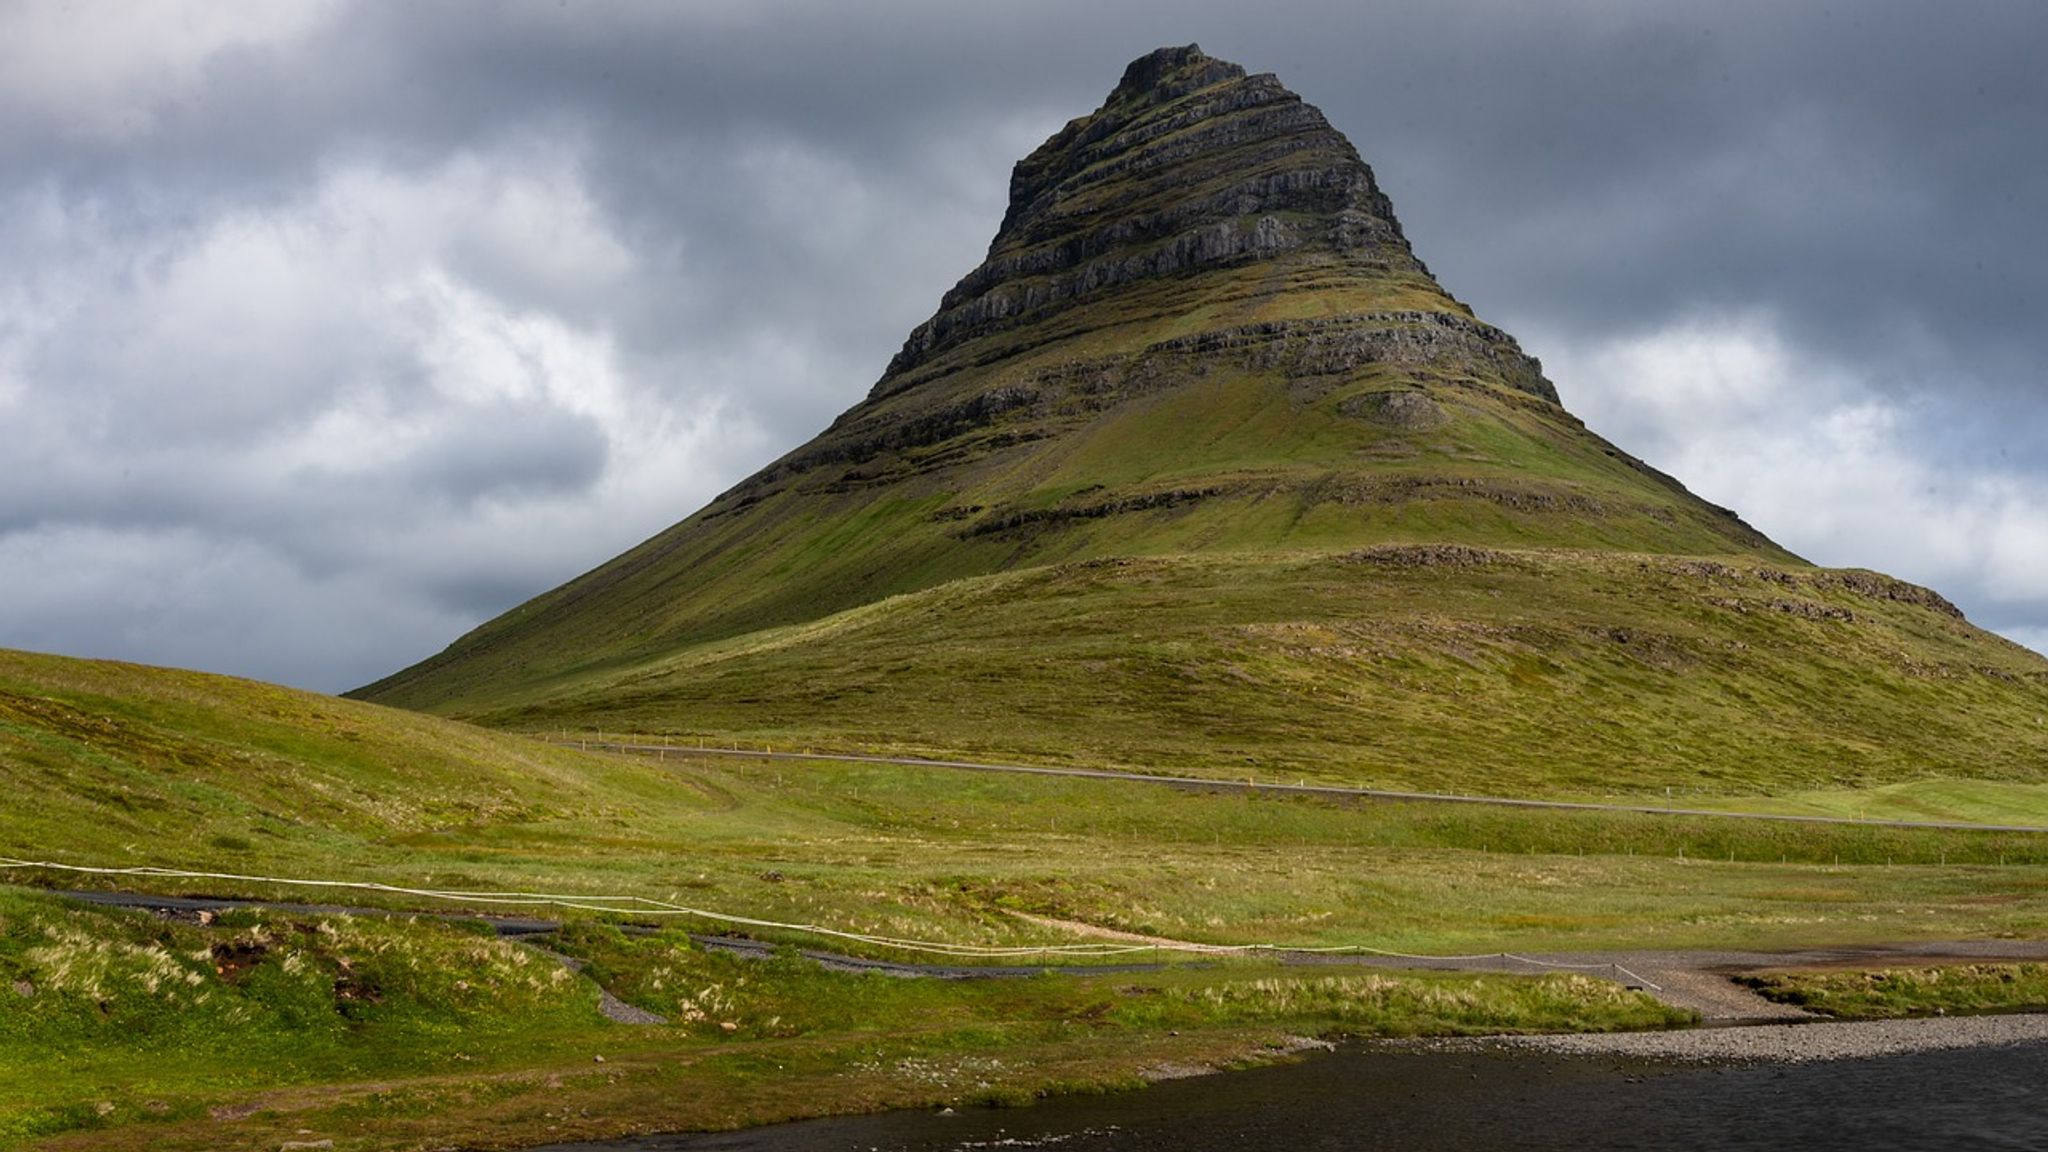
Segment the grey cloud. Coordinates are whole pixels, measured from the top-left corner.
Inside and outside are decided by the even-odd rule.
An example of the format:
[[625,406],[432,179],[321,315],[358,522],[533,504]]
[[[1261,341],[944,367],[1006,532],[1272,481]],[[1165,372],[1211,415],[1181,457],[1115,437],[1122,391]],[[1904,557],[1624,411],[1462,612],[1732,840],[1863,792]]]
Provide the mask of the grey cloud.
[[[267,631],[272,648],[130,630],[124,650],[339,689],[424,654],[477,619],[603,559],[821,427],[865,391],[904,335],[978,259],[1000,216],[1010,162],[1103,96],[1131,56],[1186,40],[1288,81],[1353,138],[1387,187],[1418,251],[1452,290],[1562,364],[1706,318],[1760,316],[1805,363],[1829,374],[1836,407],[1882,403],[1912,425],[1903,439],[1935,502],[1966,503],[1986,475],[2046,485],[2048,331],[2034,323],[2048,279],[2048,160],[2030,142],[2048,116],[2048,76],[2033,61],[2048,15],[2023,3],[1652,6],[1511,3],[1035,4],[740,2],[629,6],[546,3],[341,4],[326,18],[217,48],[128,132],[88,131],[24,98],[0,117],[0,406],[10,458],[36,464],[0,486],[0,543],[29,580],[35,549],[170,549],[188,569],[210,548],[276,578],[275,591],[235,598],[354,620],[346,659]],[[1558,377],[1567,401],[1608,412],[1625,444],[1667,465],[1711,446],[1696,422],[1646,417],[1665,382]],[[2048,606],[1940,561],[1980,617],[2018,635],[2048,635]],[[99,644],[115,626],[45,602],[36,617],[0,609],[0,643]],[[1921,563],[1900,541],[1831,535],[1876,568]],[[1769,408],[1723,427],[1729,453],[1769,424]],[[189,618],[212,618],[195,581]]]
[[79,656],[123,659],[205,669],[316,687],[364,682],[388,671],[393,650],[427,655],[469,618],[411,595],[393,595],[389,582],[373,572],[351,572],[327,579],[310,579],[259,542],[182,530],[133,534],[66,529],[0,538],[0,581],[15,602],[6,621],[7,645]]
[[581,492],[600,479],[608,459],[607,441],[603,429],[593,420],[547,406],[506,406],[468,415],[462,424],[380,483],[392,500],[431,494],[463,504],[483,499]]

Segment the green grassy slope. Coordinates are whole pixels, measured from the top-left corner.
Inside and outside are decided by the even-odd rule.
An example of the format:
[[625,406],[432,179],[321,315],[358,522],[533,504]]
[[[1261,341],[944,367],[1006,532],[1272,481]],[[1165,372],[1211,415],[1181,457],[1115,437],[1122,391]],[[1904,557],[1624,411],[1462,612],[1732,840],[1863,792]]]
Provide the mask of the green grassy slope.
[[[1059,921],[1209,943],[1347,944],[1432,952],[1640,947],[1757,947],[2040,933],[2048,839],[2038,835],[1822,826],[1429,804],[1359,804],[1170,791],[1138,783],[1004,776],[879,765],[594,757],[440,719],[196,673],[0,652],[0,856],[452,887],[649,896],[748,916],[958,943],[1008,946],[1075,942]],[[1023,1099],[1046,1087],[1127,1084],[1148,1063],[1230,1060],[1286,1033],[1654,1026],[1676,1015],[1583,977],[1403,976],[1237,965],[1011,982],[909,982],[707,955],[680,934],[717,923],[666,919],[657,938],[626,938],[579,912],[556,946],[592,963],[573,980],[542,955],[437,921],[356,919],[299,912],[233,913],[207,926],[74,905],[15,889],[0,892],[0,1145],[49,1138],[57,1148],[257,1148],[332,1137],[353,1147],[482,1146],[683,1125],[724,1125],[879,1106]],[[1710,573],[1716,598],[1795,597],[1879,617],[1959,710],[1980,707],[1975,682],[1939,659],[1953,618],[1879,596],[1889,584],[1824,587]],[[1159,560],[1001,575],[859,610],[837,624],[850,637],[932,597],[1037,582],[1086,605],[1088,580],[1145,578],[1169,593],[1189,562]],[[431,907],[415,899],[217,879],[115,878],[11,870],[14,881]],[[674,1022],[635,1030],[598,1017],[591,979]],[[2030,785],[1990,780],[2008,807],[2048,812]],[[1543,553],[1484,559],[1476,573],[1554,562]],[[1399,551],[1351,560],[1410,571]],[[816,946],[816,937],[756,929],[765,938]],[[1735,616],[1809,622],[1773,607]]]
[[1419,545],[1352,552],[1082,562],[951,584],[793,627],[741,637],[504,703],[480,718],[495,725],[741,737],[778,744],[963,752],[993,757],[1511,795],[1760,796],[1868,788],[1936,777],[2039,784],[2048,766],[2048,661],[1972,628],[1921,590],[1864,573],[1617,553],[1490,550]]
[[[572,818],[597,822],[615,819],[660,784],[651,773],[521,738],[424,716],[245,680],[177,670],[0,650],[0,787],[9,798],[0,808],[0,847],[15,854],[42,852],[98,864],[174,863],[240,870],[249,865],[330,866],[376,859],[388,869],[393,848],[411,837],[431,837],[459,829],[538,824]],[[671,808],[706,802],[687,789],[664,801]]]
[[[1007,946],[1072,940],[1068,933],[1007,917],[1008,908],[1211,942],[1364,943],[1417,950],[1803,942],[2038,928],[2038,875],[2048,838],[2021,834],[1892,830],[1411,804],[1352,805],[1166,792],[1153,786],[832,763],[757,764],[673,755],[649,760],[586,755],[467,725],[214,676],[0,652],[0,787],[0,855],[92,865],[158,865],[206,871],[480,889],[648,896],[736,914],[934,940]],[[6,874],[26,882],[421,905],[420,900],[222,880],[102,879],[29,871]],[[2044,823],[2039,791],[1994,781],[2028,823]]]
[[1870,573],[1818,571],[1583,427],[1510,337],[1475,320],[1413,257],[1369,171],[1322,117],[1269,79],[1179,51],[1141,60],[1099,111],[1070,125],[1017,167],[1010,210],[985,262],[946,296],[868,396],[823,433],[650,542],[464,635],[440,655],[359,691],[366,698],[512,728],[621,730],[1217,772],[1266,771],[1351,783],[1521,795],[1684,794],[1828,807],[1830,794],[1935,780],[2048,784],[2048,662],[1968,625],[1939,596]]
[[[1048,427],[1057,417],[1018,413],[928,448],[944,464],[929,468],[915,451],[846,466],[828,480],[768,480],[738,509],[723,500],[609,565],[479,628],[441,656],[360,692],[369,700],[474,715],[508,692],[551,693],[551,682],[754,631],[813,620],[850,607],[972,576],[1112,556],[1239,555],[1431,540],[1506,547],[1568,547],[1671,554],[1742,555],[1798,563],[1735,520],[1647,471],[1552,404],[1511,390],[1477,384],[1428,384],[1376,367],[1351,380],[1304,383],[1273,372],[1215,367],[1202,376]],[[977,451],[962,442],[1005,438],[1007,447]]]
[[476,629],[438,656],[359,691],[368,700],[466,715],[709,642],[793,624],[959,579],[1104,556],[1238,554],[1418,541],[1791,558],[1752,530],[1595,436],[1560,406],[1537,364],[1438,286],[1410,252],[1367,168],[1321,116],[1271,81],[1202,59],[1169,64],[1166,77],[1129,77],[1098,113],[1078,121],[1019,166],[1011,211],[986,263],[946,297],[869,396],[816,438],[635,550]]

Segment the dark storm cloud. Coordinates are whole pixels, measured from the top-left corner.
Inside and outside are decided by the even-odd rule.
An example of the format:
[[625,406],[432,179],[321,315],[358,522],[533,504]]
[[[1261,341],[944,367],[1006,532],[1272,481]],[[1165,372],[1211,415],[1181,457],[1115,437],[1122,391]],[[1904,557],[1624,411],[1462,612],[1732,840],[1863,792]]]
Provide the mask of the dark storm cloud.
[[1091,111],[1134,55],[1187,40],[1283,80],[1326,111],[1376,168],[1418,250],[1448,287],[1548,359],[1568,403],[1598,426],[1815,557],[1939,582],[1983,620],[2038,643],[2048,635],[2048,464],[2043,330],[2048,160],[2031,143],[2048,114],[2048,75],[2031,60],[2048,20],[2030,3],[1652,6],[1603,3],[859,5],[741,0],[635,5],[571,3],[0,7],[0,440],[12,467],[0,495],[0,581],[36,590],[0,612],[0,642],[180,662],[340,689],[427,653],[475,621],[627,547],[820,427],[865,392],[905,333],[980,256],[1001,215],[1009,165],[1067,119]]
[[[400,9],[373,9],[377,32],[350,37],[365,54],[398,46],[396,69],[450,110],[428,124],[467,136],[501,123],[505,108],[571,117],[598,134],[608,201],[655,236],[691,233],[676,209],[707,210],[712,233],[738,242],[710,254],[735,312],[785,286],[844,266],[761,231],[754,181],[727,188],[731,156],[777,140],[846,164],[848,180],[800,189],[827,215],[839,190],[871,191],[913,210],[918,197],[976,195],[985,207],[1011,157],[984,155],[973,189],[935,188],[949,152],[1005,117],[1044,131],[1093,107],[1127,58],[1158,42],[1205,36],[1215,51],[1273,70],[1326,109],[1377,165],[1424,252],[1454,289],[1547,323],[1601,329],[1648,325],[1700,307],[1777,310],[1806,343],[1870,365],[1873,383],[1896,392],[1967,387],[2003,421],[2005,391],[2035,391],[2046,344],[2032,320],[2047,297],[2048,243],[2035,218],[2048,199],[2048,159],[2027,145],[2048,110],[2048,74],[2033,57],[2045,20],[2031,4],[1929,4],[1646,6],[1501,4],[1407,6],[1299,5],[1252,12],[1225,5],[1015,6],[786,4],[702,13],[670,6],[627,15],[583,5],[538,5],[509,18],[444,5],[427,31]],[[410,100],[387,107],[382,131],[433,154]],[[856,258],[889,258],[918,239],[914,228],[876,237]],[[907,304],[929,309],[930,276]]]

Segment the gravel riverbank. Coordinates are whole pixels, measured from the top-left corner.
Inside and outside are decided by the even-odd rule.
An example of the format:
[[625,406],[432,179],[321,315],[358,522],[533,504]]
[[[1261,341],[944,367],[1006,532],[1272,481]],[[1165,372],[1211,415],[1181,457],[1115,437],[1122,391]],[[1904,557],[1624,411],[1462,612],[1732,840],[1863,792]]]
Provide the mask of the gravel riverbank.
[[1758,1025],[1650,1033],[1584,1034],[1403,1042],[1437,1051],[1532,1051],[1564,1055],[1607,1056],[1703,1063],[1801,1063],[1872,1058],[1912,1053],[2048,1042],[2048,1013],[1892,1020]]

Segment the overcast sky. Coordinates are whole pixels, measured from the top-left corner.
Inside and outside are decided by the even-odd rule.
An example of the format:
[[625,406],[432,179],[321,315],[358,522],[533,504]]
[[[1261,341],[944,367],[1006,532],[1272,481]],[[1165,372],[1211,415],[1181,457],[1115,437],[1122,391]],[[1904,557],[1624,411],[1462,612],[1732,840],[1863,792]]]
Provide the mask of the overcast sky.
[[700,0],[655,4],[85,2],[0,4],[0,645],[173,664],[341,691],[434,652],[463,630],[655,533],[822,426],[864,394],[907,332],[980,257],[1001,218],[1010,165],[1068,119],[1094,109],[1133,56],[1185,41],[1282,80],[1325,111],[1374,166],[1418,252],[1448,288],[1543,359],[1572,411],[1815,562],[1872,567],[1942,589],[1983,625],[2048,650],[2048,67],[2048,7],[2039,3],[1493,2],[1027,3]]

